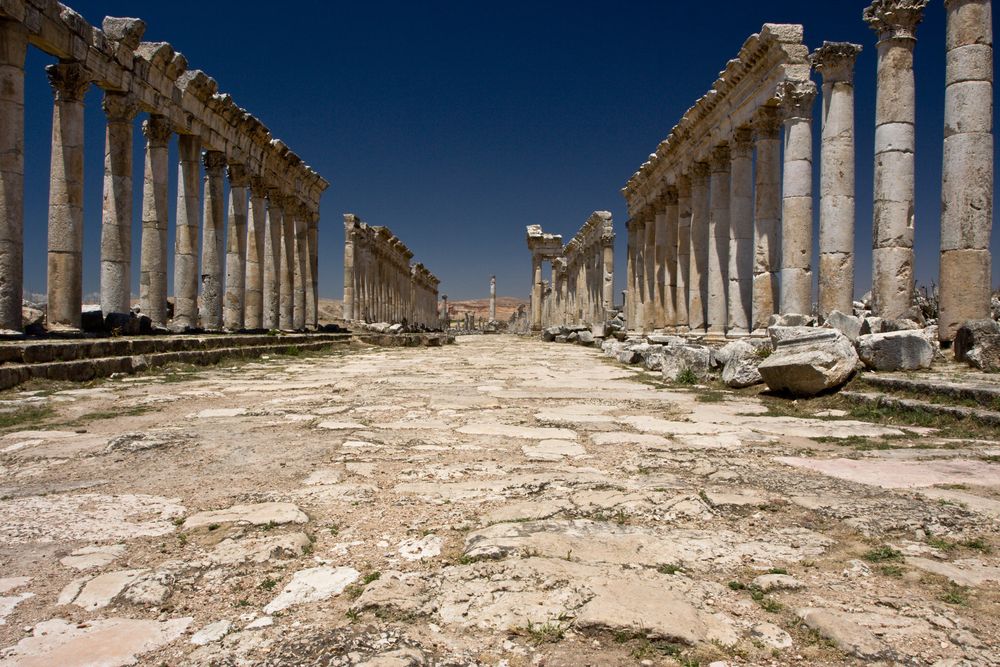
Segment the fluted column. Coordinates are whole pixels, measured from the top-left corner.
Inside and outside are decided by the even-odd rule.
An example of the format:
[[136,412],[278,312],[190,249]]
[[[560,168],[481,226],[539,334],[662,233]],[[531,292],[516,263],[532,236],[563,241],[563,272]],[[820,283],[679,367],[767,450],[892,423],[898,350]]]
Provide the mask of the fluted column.
[[224,279],[223,258],[225,243],[225,225],[224,174],[226,165],[225,154],[218,151],[206,151],[203,156],[205,169],[204,182],[204,211],[202,223],[201,286],[200,316],[202,328],[209,330],[220,330],[223,325],[223,283]]
[[308,291],[306,282],[308,275],[308,224],[305,218],[307,212],[301,208],[294,222],[294,277],[293,328],[300,331],[305,329],[307,312],[306,297]]
[[750,329],[753,274],[753,213],[754,207],[753,196],[752,133],[749,128],[741,128],[735,131],[730,148],[731,163],[730,180],[730,218],[728,288],[727,294],[728,310],[728,334],[737,336],[748,334]]
[[280,328],[280,272],[282,268],[282,238],[284,225],[283,204],[283,197],[278,189],[269,189],[267,193],[267,207],[266,228],[264,242],[263,309],[263,327],[273,330]]
[[711,170],[709,192],[710,203],[709,222],[709,239],[707,281],[708,285],[707,316],[708,332],[719,335],[724,334],[728,323],[726,290],[728,277],[730,230],[730,151],[727,143],[713,149],[710,158],[710,166]]
[[264,328],[263,315],[263,287],[265,256],[266,212],[265,187],[260,177],[251,177],[249,181],[250,199],[248,214],[246,244],[246,260],[244,322],[245,329],[255,330]]
[[174,291],[174,311],[172,326],[176,329],[195,328],[198,323],[198,286],[199,282],[198,239],[201,202],[200,193],[200,138],[195,135],[180,135],[178,140],[179,168],[177,199],[177,219],[175,229]]
[[690,329],[688,303],[689,297],[691,242],[690,230],[691,226],[692,195],[690,178],[686,175],[678,175],[677,180],[677,192],[678,196],[677,217],[676,284],[675,292],[676,324],[678,332],[686,332]]
[[128,313],[131,309],[131,235],[133,188],[132,172],[133,122],[139,110],[136,100],[129,94],[106,92],[102,104],[107,120],[106,131],[101,240],[100,298],[103,313]]
[[767,327],[770,317],[777,312],[778,296],[778,277],[780,269],[781,183],[780,115],[775,107],[761,107],[755,116],[753,126],[756,156],[755,171],[753,288],[752,299],[752,330],[757,331]]
[[536,253],[532,253],[532,296],[531,300],[532,316],[532,330],[540,330],[542,327],[542,266],[541,257]]
[[241,330],[245,328],[244,322],[247,260],[247,248],[246,244],[248,217],[247,190],[249,183],[249,177],[243,165],[230,164],[227,171],[230,185],[228,212],[228,224],[226,232],[225,294],[224,301],[224,327],[230,330]]
[[496,321],[496,280],[495,276],[491,276],[490,282],[489,303],[489,321]]
[[0,329],[14,331],[22,330],[24,189],[24,68],[27,46],[27,32],[22,22],[0,20]]
[[614,236],[609,234],[601,236],[602,268],[602,300],[600,318],[602,322],[610,319],[610,314],[614,307]]
[[49,202],[47,288],[48,293],[47,320],[49,328],[80,329],[82,300],[83,192],[83,165],[84,115],[83,98],[90,83],[90,76],[78,62],[62,62],[46,68],[54,94],[51,164]]
[[781,291],[780,312],[784,314],[792,313],[808,315],[812,312],[812,224],[813,216],[812,187],[812,150],[811,111],[816,92],[815,84],[811,82],[798,84],[786,83],[779,93],[784,113],[784,156],[782,190],[781,260]]
[[295,204],[291,197],[286,197],[286,202],[283,208],[283,217],[280,240],[279,297],[279,328],[283,330],[292,330],[294,326],[294,286],[295,264],[295,219],[296,215]]
[[688,312],[690,331],[703,334],[706,330],[707,320],[706,304],[708,284],[708,250],[710,229],[709,222],[710,203],[709,198],[709,164],[702,162],[695,162],[691,168],[692,210],[690,230],[691,250],[690,260]]
[[966,320],[986,319],[990,317],[991,285],[990,239],[993,213],[994,165],[993,112],[993,58],[991,0],[945,0],[947,11],[945,117],[942,193],[939,338],[943,341],[953,340],[959,326]]
[[854,63],[862,47],[857,44],[826,42],[812,56],[813,67],[823,76],[822,140],[821,152],[818,305],[819,315],[825,318],[833,309],[851,315],[854,299],[855,183],[854,91],[853,77]]
[[168,285],[167,277],[168,247],[168,144],[172,131],[168,120],[164,116],[153,115],[143,122],[143,133],[146,139],[142,209],[142,220],[139,291],[141,312],[148,316],[154,326],[163,327],[167,324],[167,307]]
[[913,67],[916,27],[920,23],[927,0],[876,0],[864,11],[864,19],[878,35],[878,52],[873,219],[873,264],[872,297],[874,314],[887,319],[898,319],[906,316],[912,304],[914,252],[915,86]]

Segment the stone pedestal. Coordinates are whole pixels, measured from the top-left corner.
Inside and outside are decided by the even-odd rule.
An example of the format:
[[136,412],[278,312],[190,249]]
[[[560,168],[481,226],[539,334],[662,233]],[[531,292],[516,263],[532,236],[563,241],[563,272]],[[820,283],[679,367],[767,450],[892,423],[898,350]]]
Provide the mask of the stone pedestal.
[[690,229],[691,245],[688,310],[689,327],[692,332],[705,333],[707,328],[706,302],[708,294],[708,251],[710,230],[709,167],[708,163],[696,162],[691,168],[692,210]]
[[752,156],[753,152],[752,131],[748,128],[742,128],[736,131],[730,150],[731,158],[729,259],[727,300],[728,304],[728,334],[733,335],[744,335],[749,333],[751,316],[753,261],[754,254],[753,241],[753,177]]
[[878,35],[878,55],[873,216],[873,309],[875,314],[886,319],[904,318],[912,305],[913,275],[915,134],[915,86],[913,68],[913,52],[916,41],[915,33],[928,0],[877,0],[864,11],[864,19]]
[[852,313],[854,294],[855,165],[854,116],[854,91],[853,78],[854,64],[862,46],[854,44],[825,42],[812,56],[813,65],[823,76],[822,138],[820,200],[818,303],[819,316],[824,317],[834,310],[848,314]]
[[258,177],[250,177],[250,202],[248,212],[246,247],[246,260],[244,326],[249,330],[263,329],[263,284],[265,256],[266,212],[266,202],[263,182]]
[[22,23],[0,19],[0,277],[0,329],[14,331],[22,329],[23,269],[24,173],[24,65],[27,47],[27,33]]
[[690,233],[691,221],[691,206],[692,202],[690,178],[686,175],[680,175],[677,180],[678,205],[677,210],[677,247],[675,303],[676,311],[676,324],[679,332],[686,332],[689,328],[689,299],[691,239]]
[[46,68],[54,94],[51,164],[49,200],[47,282],[48,299],[47,322],[49,329],[79,329],[81,322],[82,290],[83,204],[83,165],[84,113],[83,98],[90,83],[90,76],[80,63],[63,62]]
[[755,177],[754,233],[753,287],[752,300],[752,331],[761,330],[767,328],[769,317],[777,312],[778,292],[778,274],[780,266],[781,188],[781,173],[780,118],[778,110],[772,107],[763,107],[757,113],[753,125],[756,156]]
[[133,188],[132,174],[133,121],[139,110],[136,100],[128,94],[106,92],[102,104],[107,118],[105,152],[101,241],[101,260],[100,291],[102,312],[106,315],[110,313],[128,313],[131,309],[131,235]]
[[726,288],[729,261],[728,257],[730,230],[730,151],[728,145],[722,145],[715,148],[711,155],[710,166],[711,170],[709,192],[710,201],[708,263],[707,275],[708,295],[706,304],[708,331],[716,335],[724,335],[728,321]]
[[993,59],[991,2],[987,0],[945,0],[947,12],[945,118],[942,184],[942,192],[939,338],[951,342],[963,322],[990,318],[991,280],[990,238],[993,215],[994,169],[993,108]]
[[142,209],[142,225],[139,290],[141,312],[150,318],[154,326],[163,327],[167,325],[167,308],[168,284],[167,277],[168,255],[168,144],[172,131],[166,117],[153,115],[143,123],[143,133],[146,139]]
[[248,216],[247,203],[247,190],[250,180],[243,165],[231,164],[227,170],[230,186],[228,212],[228,223],[226,234],[225,293],[223,311],[223,323],[226,329],[236,331],[244,329],[247,248],[246,248]]
[[225,223],[224,174],[226,163],[224,153],[216,151],[205,151],[204,156],[205,173],[204,180],[204,206],[202,236],[201,271],[201,302],[200,306],[201,328],[212,331],[222,330],[223,325],[223,284],[224,280],[223,263]]
[[198,252],[198,234],[201,203],[200,191],[200,138],[193,135],[180,135],[178,140],[179,168],[177,199],[177,219],[175,232],[174,287],[174,311],[172,326],[176,329],[195,328],[198,324],[198,304],[197,300],[199,279]]

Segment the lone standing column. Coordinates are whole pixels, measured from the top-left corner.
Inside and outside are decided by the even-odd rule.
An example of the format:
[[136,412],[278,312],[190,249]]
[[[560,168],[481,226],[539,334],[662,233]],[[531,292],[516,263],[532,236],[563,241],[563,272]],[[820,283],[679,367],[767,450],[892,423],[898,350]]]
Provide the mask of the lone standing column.
[[272,330],[278,329],[280,325],[280,289],[279,274],[282,265],[281,254],[283,222],[282,197],[278,189],[268,189],[267,200],[268,205],[264,243],[263,288],[263,327]]
[[228,174],[230,185],[226,242],[226,269],[224,311],[224,327],[230,330],[239,330],[244,329],[246,272],[247,266],[247,249],[246,245],[248,216],[247,207],[247,188],[250,181],[243,165],[233,164],[228,167]]
[[22,22],[0,20],[0,214],[0,329],[18,331],[22,329],[23,270],[24,174],[24,68],[27,46],[27,32]]
[[260,177],[249,177],[250,197],[246,242],[245,306],[244,327],[250,330],[263,329],[263,278],[266,220],[266,205],[264,185]]
[[774,107],[762,107],[756,114],[753,125],[756,156],[755,177],[754,231],[753,289],[752,300],[752,331],[759,331],[767,328],[770,317],[777,312],[781,213],[781,168],[780,119],[778,110]]
[[811,110],[816,94],[816,85],[811,82],[800,84],[786,83],[779,93],[785,113],[785,143],[782,194],[781,273],[781,292],[780,313],[809,315],[812,310],[812,271],[811,267],[812,247],[812,149]]
[[46,68],[54,97],[49,205],[47,287],[48,294],[47,321],[49,328],[79,329],[81,322],[82,292],[83,200],[83,153],[84,115],[83,98],[90,83],[89,75],[79,63],[63,62]]
[[496,280],[495,276],[491,276],[490,283],[489,313],[489,319],[491,322],[496,321]]
[[174,304],[173,328],[179,330],[196,327],[198,322],[197,298],[199,277],[198,268],[198,230],[200,210],[199,178],[200,174],[199,154],[200,150],[200,137],[193,135],[180,135],[178,143],[179,169],[177,200],[177,219],[175,233]]
[[205,151],[204,156],[205,173],[204,180],[204,209],[202,233],[201,305],[200,310],[202,328],[208,330],[221,330],[223,323],[223,262],[225,222],[224,215],[224,188],[225,154],[218,151]]
[[532,314],[532,330],[540,330],[542,326],[542,262],[539,255],[533,253],[532,258],[532,273],[533,277],[531,302]]
[[740,128],[735,133],[731,148],[730,216],[728,286],[728,336],[741,336],[749,333],[751,313],[753,258],[753,176],[752,155],[753,151],[752,132],[747,128]]
[[168,286],[167,282],[168,222],[168,142],[172,132],[170,125],[165,117],[153,115],[142,124],[146,143],[142,209],[142,225],[140,271],[140,311],[150,318],[154,327],[165,327],[167,320],[167,300]]
[[887,319],[905,318],[912,304],[914,252],[915,86],[913,68],[916,26],[920,23],[927,0],[876,0],[864,11],[864,19],[878,35],[878,53],[873,221],[873,310],[877,316]]
[[101,242],[101,264],[100,287],[102,313],[106,315],[110,313],[128,313],[131,309],[131,252],[132,194],[132,167],[133,121],[138,113],[138,104],[129,94],[105,92],[103,106],[107,118],[104,173]]
[[351,214],[344,214],[345,241],[344,264],[344,293],[342,311],[342,317],[346,320],[356,319],[355,312],[355,242],[354,224],[355,217]]
[[294,329],[294,285],[295,263],[295,219],[296,215],[295,204],[291,197],[285,197],[283,208],[283,217],[280,240],[279,298],[279,328],[286,331]]
[[823,75],[823,99],[820,200],[818,307],[820,316],[825,318],[833,309],[848,314],[852,313],[854,294],[855,190],[854,90],[853,79],[854,63],[862,47],[856,44],[827,42],[812,55],[813,67]]
[[994,176],[992,123],[993,63],[991,4],[990,0],[946,0],[947,20],[947,55],[942,196],[939,337],[942,341],[952,341],[963,321],[990,318],[991,280],[990,240],[993,212],[993,190]]
[[606,321],[610,319],[610,313],[614,306],[614,235],[606,233],[601,236],[602,266],[602,299],[601,320]]
[[707,275],[708,289],[707,312],[709,332],[718,335],[724,335],[727,323],[727,306],[726,287],[729,262],[730,212],[730,151],[728,145],[723,144],[712,150],[710,165],[710,198],[708,264]]
[[692,211],[690,228],[691,246],[689,281],[689,303],[688,310],[690,331],[697,333],[706,333],[706,303],[708,280],[709,206],[709,164],[702,162],[695,162],[691,169]]
[[677,211],[677,252],[675,302],[677,317],[677,332],[684,333],[690,330],[688,305],[689,293],[691,237],[690,238],[692,193],[690,178],[686,175],[678,175],[677,180],[678,206]]

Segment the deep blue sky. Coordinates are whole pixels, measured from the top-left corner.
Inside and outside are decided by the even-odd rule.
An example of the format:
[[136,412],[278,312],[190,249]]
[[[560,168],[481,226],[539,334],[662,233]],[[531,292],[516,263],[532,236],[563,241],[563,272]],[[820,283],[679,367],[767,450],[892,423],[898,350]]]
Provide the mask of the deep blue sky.
[[[96,26],[106,16],[139,16],[147,21],[146,41],[168,41],[264,123],[333,184],[323,198],[320,234],[320,295],[339,299],[342,293],[342,212],[354,212],[370,223],[389,226],[442,281],[442,292],[455,299],[487,296],[490,275],[496,273],[500,295],[527,296],[531,265],[524,241],[524,226],[536,223],[569,239],[594,209],[612,210],[618,232],[618,290],[623,283],[626,214],[620,188],[692,103],[709,89],[719,72],[747,38],[766,22],[802,23],[811,50],[825,41],[855,41],[866,47],[857,64],[858,211],[857,282],[859,294],[870,287],[872,155],[874,116],[875,36],[860,19],[865,1],[805,2],[801,0],[719,1],[709,3],[538,1],[468,2],[463,1],[234,3],[176,0],[146,4],[129,0],[77,0],[69,4]],[[944,12],[942,0],[931,0],[917,45],[917,278],[923,284],[936,280],[944,81]],[[45,292],[45,229],[52,97],[42,67],[52,59],[32,49],[27,62],[26,291]],[[99,90],[87,96],[86,129],[85,294],[98,291],[103,124]],[[136,211],[141,193],[142,135],[136,130]],[[134,230],[133,294],[138,292],[139,213]],[[994,234],[994,284],[1000,284],[1000,247]],[[819,100],[815,110],[818,158]],[[176,186],[175,168],[171,174],[171,202]]]

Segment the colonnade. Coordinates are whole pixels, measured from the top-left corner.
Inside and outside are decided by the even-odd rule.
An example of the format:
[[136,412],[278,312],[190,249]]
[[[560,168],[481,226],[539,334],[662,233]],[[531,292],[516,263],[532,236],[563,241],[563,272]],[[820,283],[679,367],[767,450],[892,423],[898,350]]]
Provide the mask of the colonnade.
[[[103,108],[106,118],[103,213],[101,222],[100,293],[103,313],[127,313],[131,308],[131,281],[134,121],[139,114],[149,114],[142,124],[145,141],[139,293],[141,312],[150,317],[154,326],[176,329],[300,329],[317,324],[317,254],[319,198],[329,184],[269,132],[261,122],[219,92],[215,81],[199,70],[188,70],[186,58],[166,43],[141,42],[146,25],[140,19],[106,18],[98,30],[59,2],[28,6],[17,1],[0,6],[0,329],[20,330],[23,292],[24,67],[28,44],[60,59],[46,69],[54,95],[47,253],[47,325],[50,330],[80,329],[83,276],[84,95],[92,84],[104,90]],[[179,154],[174,253],[174,313],[168,323],[168,142],[177,133]],[[223,181],[229,181],[228,203]]]
[[[708,94],[695,104],[622,190],[629,208],[626,314],[628,328],[739,336],[766,327],[772,314],[851,313],[854,299],[855,162],[853,70],[861,45],[827,42],[810,55],[802,41],[802,26],[769,24],[748,40]],[[991,2],[987,0],[944,0],[947,12],[945,140],[942,193],[939,337],[950,342],[963,321],[989,317],[993,175]],[[864,11],[864,19],[878,34],[878,60],[874,186],[872,299],[874,314],[890,320],[913,316],[915,116],[913,57],[916,30],[929,0],[876,0]],[[822,79],[822,108],[817,295],[813,301],[813,102],[819,91],[810,76],[814,68]]]
[[347,320],[396,323],[405,322],[435,329],[438,325],[437,306],[439,280],[421,264],[410,265],[413,254],[388,228],[366,224],[358,216],[349,213],[344,215],[345,237],[343,318]]

